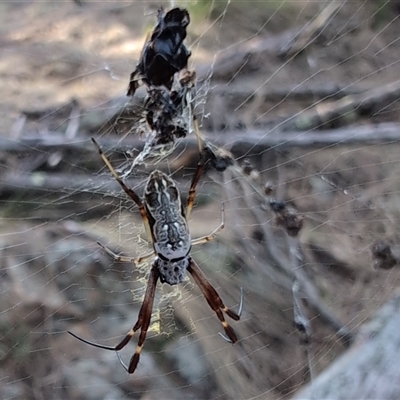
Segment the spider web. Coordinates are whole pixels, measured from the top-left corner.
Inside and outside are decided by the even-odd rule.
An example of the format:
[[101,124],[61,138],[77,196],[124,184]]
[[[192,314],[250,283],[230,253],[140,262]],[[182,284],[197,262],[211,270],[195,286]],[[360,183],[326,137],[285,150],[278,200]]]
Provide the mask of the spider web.
[[[186,43],[192,52],[189,66],[197,71],[198,84],[195,108],[206,141],[229,154],[235,163],[222,172],[209,167],[198,185],[196,203],[189,221],[192,238],[209,234],[221,221],[221,201],[225,204],[226,227],[213,242],[192,248],[192,255],[228,306],[237,311],[241,287],[244,292],[244,309],[240,322],[229,320],[240,340],[232,346],[219,336],[222,326],[191,279],[179,286],[158,285],[151,325],[137,371],[128,376],[114,353],[85,345],[67,334],[67,329],[89,340],[113,347],[136,322],[146,283],[150,264],[135,265],[112,262],[95,241],[100,241],[114,251],[133,257],[148,252],[149,246],[136,206],[125,196],[89,142],[95,136],[118,171],[124,172],[145,142],[133,133],[141,116],[143,91],[128,103],[125,93],[130,73],[134,70],[147,32],[153,28],[159,2],[96,2],[62,1],[23,3],[10,1],[0,4],[3,14],[1,70],[3,96],[0,109],[3,125],[1,141],[1,274],[0,305],[1,369],[0,398],[65,399],[289,399],[304,385],[318,383],[318,375],[348,349],[348,341],[357,340],[360,328],[397,292],[399,255],[397,220],[399,215],[399,78],[398,4],[391,1],[293,2],[283,1],[163,2],[164,7],[188,7],[191,17]],[[173,176],[185,199],[198,158],[196,139],[192,135],[177,142],[173,153],[136,167],[125,181],[141,195],[149,172],[157,167]],[[136,338],[120,352],[126,363],[135,350]],[[375,366],[366,364],[367,375]]]

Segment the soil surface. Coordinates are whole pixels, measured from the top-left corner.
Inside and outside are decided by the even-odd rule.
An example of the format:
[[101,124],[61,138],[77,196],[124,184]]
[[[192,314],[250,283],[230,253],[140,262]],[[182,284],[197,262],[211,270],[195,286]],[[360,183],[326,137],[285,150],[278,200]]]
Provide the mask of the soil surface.
[[[0,4],[0,89],[1,147],[0,198],[3,206],[0,221],[1,266],[0,315],[1,358],[0,397],[6,399],[212,399],[289,398],[298,388],[344,352],[360,326],[390,298],[399,284],[399,240],[397,220],[400,216],[400,153],[397,139],[381,137],[384,127],[400,123],[398,100],[400,47],[397,9],[390,3],[355,1],[336,8],[322,26],[308,34],[313,22],[326,6],[318,3],[233,2],[210,9],[201,4],[191,5],[187,43],[192,52],[189,66],[197,71],[199,96],[196,110],[209,142],[220,141],[235,160],[235,166],[222,173],[208,168],[199,185],[197,203],[189,219],[192,238],[207,235],[220,224],[220,201],[224,199],[226,227],[214,242],[193,249],[192,255],[228,305],[237,305],[243,287],[245,307],[240,322],[229,320],[240,339],[234,346],[222,340],[218,333],[223,328],[196,286],[190,280],[176,288],[159,284],[151,327],[137,371],[132,377],[125,372],[114,352],[89,346],[68,335],[68,330],[97,343],[114,346],[135,323],[144,293],[148,264],[137,269],[130,264],[114,262],[96,243],[97,239],[115,251],[134,256],[147,252],[148,247],[139,214],[112,180],[88,139],[93,135],[108,144],[107,153],[120,169],[131,161],[127,141],[139,139],[131,132],[137,116],[130,114],[126,94],[130,74],[135,68],[147,33],[153,28],[159,2],[69,2],[8,2]],[[188,140],[159,167],[173,174],[185,194],[197,162],[197,148]],[[262,193],[266,181],[273,185],[272,197],[282,200],[303,221],[299,235],[286,234],[287,219],[269,207],[269,198]],[[307,282],[316,292],[314,299],[306,288],[299,294],[312,335],[297,332],[293,318],[292,282]],[[151,166],[136,169],[128,181],[140,194]],[[135,352],[131,344],[121,352],[125,361]],[[364,140],[359,128],[369,129],[374,140]],[[313,133],[318,135],[314,143],[303,144]],[[306,45],[294,51],[304,37]]]

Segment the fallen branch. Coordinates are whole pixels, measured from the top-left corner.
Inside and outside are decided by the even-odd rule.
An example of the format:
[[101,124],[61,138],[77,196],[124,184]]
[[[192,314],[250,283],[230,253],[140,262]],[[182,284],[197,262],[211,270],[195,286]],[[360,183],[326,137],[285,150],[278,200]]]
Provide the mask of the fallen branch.
[[298,54],[306,48],[312,43],[313,43],[318,36],[329,23],[335,15],[342,3],[339,2],[331,2],[323,9],[313,21],[309,24],[290,42],[288,44],[285,49],[282,50],[282,57],[289,58]]
[[329,23],[336,14],[340,6],[340,2],[331,2],[311,23],[306,26],[298,26],[279,33],[268,32],[266,35],[258,35],[238,45],[219,52],[216,56],[211,68],[209,64],[200,65],[196,67],[197,74],[201,80],[207,79],[211,72],[214,80],[224,80],[229,81],[245,68],[252,71],[259,69],[259,60],[260,56],[279,59],[283,57],[287,58],[296,55],[313,43],[320,33]]
[[[302,297],[305,298],[310,307],[316,311],[324,322],[330,326],[346,345],[351,342],[353,336],[351,332],[325,303],[322,299],[318,290],[302,268],[297,263],[293,265],[292,260],[284,254],[276,244],[276,238],[270,225],[265,223],[266,216],[264,211],[257,207],[248,185],[242,180],[237,180],[244,194],[244,198],[247,208],[252,211],[257,221],[257,226],[259,226],[263,233],[266,252],[258,257],[254,257],[253,263],[259,260],[269,259],[275,270],[275,274],[283,276],[283,283],[282,287],[291,288],[294,282],[298,284]],[[266,263],[261,262],[259,270],[266,273],[269,278],[273,275],[272,267],[266,270]],[[225,181],[230,182],[234,181],[234,174]],[[280,281],[276,279],[277,284]],[[238,235],[239,239],[242,236]],[[243,243],[245,248],[247,246]]]
[[[33,173],[11,173],[3,174],[0,179],[0,193],[31,192],[52,192],[61,195],[64,193],[70,196],[86,193],[91,195],[106,196],[110,196],[114,198],[125,198],[123,193],[119,184],[112,176],[105,174],[101,175],[64,173],[55,173],[35,172]],[[128,187],[135,188],[142,186],[147,176],[143,176],[124,180]],[[178,188],[182,191],[187,190],[188,182],[178,182]]]
[[293,400],[316,399],[320,400],[327,399],[376,399],[387,400],[400,398],[400,363],[398,355],[400,350],[400,294],[398,294],[381,308],[372,320],[361,327],[354,344],[348,351],[341,356],[326,370],[317,377],[308,385],[297,393]]
[[[320,131],[292,132],[280,132],[276,129],[253,129],[246,131],[226,131],[219,133],[204,132],[204,137],[217,146],[229,148],[235,147],[239,153],[241,147],[248,154],[273,147],[280,148],[362,144],[381,144],[400,140],[400,123],[382,123],[381,124],[350,127]],[[29,134],[17,140],[4,137],[0,137],[0,151],[21,153],[35,151],[44,152],[50,152],[62,150],[85,153],[94,153],[95,149],[88,137],[77,137],[73,140],[67,139],[63,133],[57,132],[50,132],[41,135]],[[123,138],[119,136],[100,137],[96,138],[101,146],[106,151],[115,151],[124,152],[134,150],[140,151],[144,145],[144,141],[132,135]],[[177,151],[189,148],[194,148],[198,145],[195,136],[178,141]],[[248,150],[249,146],[253,148]]]
[[[275,86],[264,91],[261,97],[263,101],[278,101],[289,98],[292,100],[301,101],[309,100],[314,102],[318,99],[337,98],[342,98],[349,95],[359,94],[371,89],[372,85],[345,85],[338,83],[330,83],[328,82],[323,85],[311,83],[299,85],[285,86]],[[233,83],[227,86],[226,84],[218,84],[210,88],[209,97],[220,96],[226,99],[234,99],[235,103],[240,104],[246,99],[251,97],[257,89],[257,86],[247,86],[242,83],[237,84]]]
[[302,27],[296,27],[287,30],[281,33],[274,34],[270,32],[261,36],[256,36],[243,43],[219,52],[215,57],[212,67],[208,64],[200,65],[195,68],[200,81],[207,79],[211,72],[213,80],[219,80],[230,81],[236,75],[238,71],[243,71],[244,66],[251,70],[255,70],[259,69],[259,57],[262,53],[263,56],[267,55],[272,57],[279,58],[282,56],[282,51],[286,46],[286,44],[292,42],[301,31]]
[[[0,184],[0,192],[12,193],[17,192],[40,191],[62,193],[68,193],[69,196],[83,193],[97,194],[103,196],[108,194],[117,197],[116,193],[121,192],[118,182],[110,177],[103,175],[98,176],[87,174],[49,173],[37,172],[28,174],[20,173],[9,173],[1,175]],[[134,179],[130,179],[126,182],[129,187],[134,187],[144,180]]]
[[398,101],[400,97],[400,81],[396,81],[382,86],[377,87],[358,95],[350,95],[336,101],[320,103],[313,107],[309,110],[301,113],[289,119],[280,126],[283,131],[299,130],[303,131],[318,128],[327,128],[340,125],[349,124],[356,121],[361,116],[366,115],[370,116],[383,110],[388,106]]

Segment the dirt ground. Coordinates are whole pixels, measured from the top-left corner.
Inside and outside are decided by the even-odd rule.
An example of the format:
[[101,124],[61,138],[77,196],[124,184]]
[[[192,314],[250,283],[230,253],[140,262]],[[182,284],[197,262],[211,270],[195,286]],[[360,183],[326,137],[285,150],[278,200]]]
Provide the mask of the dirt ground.
[[[91,340],[112,346],[134,324],[144,291],[146,265],[139,272],[122,263],[113,263],[95,243],[98,239],[116,251],[134,255],[147,249],[139,217],[106,172],[96,152],[88,145],[91,135],[106,140],[117,137],[109,157],[122,163],[129,157],[125,125],[134,119],[124,109],[127,85],[160,2],[86,2],[81,6],[72,0],[61,2],[9,2],[0,4],[0,104],[1,132],[0,153],[1,247],[0,320],[1,354],[0,397],[6,399],[157,399],[270,399],[289,398],[299,387],[332,362],[349,345],[337,335],[341,326],[351,335],[387,301],[399,285],[398,269],[400,166],[398,140],[379,137],[385,124],[399,124],[398,87],[400,53],[397,9],[390,3],[383,8],[379,2],[352,2],[338,8],[301,51],[290,52],[325,5],[306,1],[280,5],[270,2],[217,4],[210,12],[201,2],[188,6],[192,16],[187,42],[192,51],[191,66],[198,72],[200,92],[198,111],[204,132],[211,142],[220,140],[242,167],[246,158],[255,168],[251,176],[208,170],[199,186],[198,204],[189,221],[193,238],[207,234],[220,222],[220,199],[225,199],[226,228],[217,241],[193,250],[193,255],[227,304],[237,305],[241,286],[246,296],[241,322],[230,321],[241,340],[233,346],[219,338],[220,324],[194,284],[188,282],[176,289],[159,285],[153,325],[138,368],[133,376],[127,376],[114,353],[85,345],[67,334],[67,329]],[[306,300],[307,317],[312,323],[312,340],[308,346],[294,326],[292,284],[298,270],[317,291],[319,300]],[[284,200],[304,217],[299,236],[287,236],[258,190],[268,181],[274,186],[273,197]],[[164,165],[186,191],[195,163],[193,147],[186,143]],[[395,262],[389,270],[380,269],[372,250],[389,246]],[[359,131],[328,142],[333,132],[364,127],[377,135],[365,141]],[[359,101],[358,105],[325,120],[326,110],[338,107],[341,99]],[[148,169],[140,168],[131,180],[141,192]],[[265,141],[294,133],[293,140],[277,145]],[[301,144],[315,132],[328,141]],[[135,351],[133,346],[122,353],[125,360]]]

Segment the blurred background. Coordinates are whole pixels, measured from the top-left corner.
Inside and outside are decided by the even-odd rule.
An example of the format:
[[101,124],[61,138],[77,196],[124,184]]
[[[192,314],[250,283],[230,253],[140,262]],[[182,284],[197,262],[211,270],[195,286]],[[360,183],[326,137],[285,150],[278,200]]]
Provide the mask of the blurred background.
[[[0,399],[287,399],[312,382],[337,359],[378,333],[359,335],[360,330],[395,295],[399,282],[400,150],[399,5],[397,1],[186,1],[167,2],[66,0],[61,2],[9,1],[0,3],[0,161]],[[192,52],[188,66],[197,72],[197,93],[194,106],[205,138],[235,162],[223,171],[208,166],[198,185],[198,197],[189,221],[192,238],[208,234],[219,225],[221,200],[225,203],[226,228],[211,243],[193,248],[192,255],[228,306],[237,311],[242,287],[245,304],[240,322],[229,320],[240,340],[232,346],[220,337],[221,324],[191,279],[178,286],[158,285],[151,326],[137,371],[131,376],[122,368],[114,352],[91,347],[68,335],[67,329],[89,340],[109,346],[117,344],[136,321],[145,290],[149,264],[139,266],[114,262],[95,242],[99,240],[115,252],[134,257],[150,248],[137,207],[126,197],[89,140],[94,136],[120,172],[124,172],[146,143],[137,132],[145,91],[141,88],[132,100],[125,96],[130,76],[138,61],[147,34],[155,27],[158,8],[187,7],[191,17],[186,44]],[[185,200],[198,155],[194,136],[179,141],[170,157],[135,168],[125,181],[141,195],[149,173],[157,167],[175,178]],[[136,338],[120,352],[126,364],[135,350]],[[391,382],[400,382],[400,366],[391,364]],[[355,388],[347,398],[364,398]],[[365,377],[379,363],[366,364]]]

